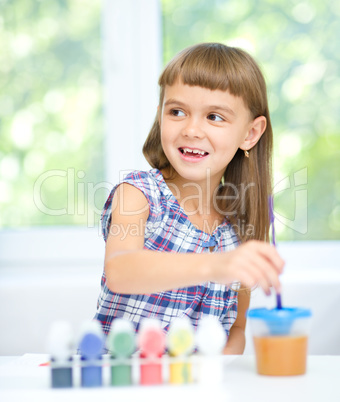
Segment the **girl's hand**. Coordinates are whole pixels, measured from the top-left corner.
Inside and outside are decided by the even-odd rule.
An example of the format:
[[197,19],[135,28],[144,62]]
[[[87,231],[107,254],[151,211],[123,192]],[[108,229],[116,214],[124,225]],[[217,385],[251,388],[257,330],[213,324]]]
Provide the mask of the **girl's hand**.
[[243,244],[231,252],[215,254],[216,258],[214,259],[213,274],[214,281],[220,283],[230,284],[234,281],[240,281],[244,287],[252,287],[258,284],[268,296],[270,293],[270,287],[273,286],[278,294],[281,288],[279,277],[283,270],[284,262],[278,253],[275,247],[267,243],[260,241],[252,240]]

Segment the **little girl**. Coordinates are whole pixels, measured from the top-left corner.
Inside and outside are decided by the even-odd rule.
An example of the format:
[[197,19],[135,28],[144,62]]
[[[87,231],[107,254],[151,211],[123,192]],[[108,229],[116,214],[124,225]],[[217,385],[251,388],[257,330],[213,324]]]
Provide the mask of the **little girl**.
[[[103,235],[106,242],[105,264],[96,317],[102,324],[104,332],[108,333],[113,319],[120,317],[133,321],[137,330],[143,317],[157,317],[166,332],[173,317],[188,316],[195,327],[202,316],[208,314],[217,316],[225,329],[228,339],[224,352],[228,354],[240,354],[244,351],[246,314],[250,298],[248,289],[259,284],[268,295],[271,287],[280,292],[279,275],[282,271],[284,263],[273,246],[268,244],[269,228],[268,198],[271,192],[271,170],[272,130],[268,108],[265,81],[255,61],[245,51],[216,43],[206,43],[193,46],[179,53],[165,68],[159,79],[160,99],[155,121],[143,148],[144,155],[153,168],[149,171],[134,171],[114,187],[103,209],[102,218]],[[234,282],[241,283],[241,289],[235,289]]]

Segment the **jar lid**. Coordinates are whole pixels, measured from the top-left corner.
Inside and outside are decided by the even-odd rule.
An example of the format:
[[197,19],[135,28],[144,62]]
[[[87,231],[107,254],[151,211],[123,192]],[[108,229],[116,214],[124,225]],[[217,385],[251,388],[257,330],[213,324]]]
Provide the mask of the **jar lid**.
[[311,316],[311,312],[309,309],[297,308],[284,308],[280,309],[274,308],[275,309],[260,308],[256,308],[248,311],[248,317],[255,319],[260,319],[266,321],[280,321],[284,320],[286,321],[290,321],[301,318],[306,318]]
[[262,308],[257,308],[248,311],[248,317],[255,320],[262,320],[268,326],[269,330],[272,335],[285,335],[290,333],[293,324],[295,320],[307,318],[311,316],[311,312],[309,309],[295,308],[270,309]]

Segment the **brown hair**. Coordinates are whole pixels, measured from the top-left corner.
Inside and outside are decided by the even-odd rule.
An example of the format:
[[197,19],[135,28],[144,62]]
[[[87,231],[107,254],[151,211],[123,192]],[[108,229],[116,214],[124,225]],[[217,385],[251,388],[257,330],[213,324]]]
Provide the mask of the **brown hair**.
[[[269,207],[268,198],[271,193],[271,176],[272,130],[269,112],[265,80],[258,65],[250,55],[243,50],[216,43],[204,43],[189,47],[178,54],[166,66],[159,79],[160,91],[159,107],[161,110],[166,85],[172,86],[179,77],[184,84],[211,89],[228,90],[232,95],[241,97],[254,119],[264,115],[267,121],[266,129],[258,142],[249,152],[249,158],[245,158],[243,150],[239,149],[225,170],[221,185],[218,191],[219,209],[224,211],[235,228],[241,241],[245,241],[250,239],[269,240]],[[143,147],[143,154],[152,167],[157,169],[172,168],[162,149],[158,113]],[[243,197],[235,197],[235,190],[243,193]]]

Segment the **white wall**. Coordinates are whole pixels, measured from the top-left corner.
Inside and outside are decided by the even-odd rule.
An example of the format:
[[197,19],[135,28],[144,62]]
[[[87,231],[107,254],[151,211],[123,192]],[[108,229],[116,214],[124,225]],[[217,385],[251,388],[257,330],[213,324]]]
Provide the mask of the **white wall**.
[[[104,243],[95,230],[73,229],[73,236],[67,228],[70,247],[75,243],[83,244],[86,259],[77,262],[70,260],[69,264],[61,263],[63,256],[57,253],[54,258],[47,261],[44,267],[17,265],[8,266],[0,257],[0,355],[18,355],[29,352],[46,353],[45,343],[49,327],[53,321],[61,319],[69,321],[76,334],[84,320],[92,319],[95,313],[97,297],[99,293],[104,251]],[[340,242],[314,242],[309,243],[283,243],[278,247],[286,263],[285,272],[282,277],[283,291],[283,304],[287,306],[298,306],[311,308],[313,316],[309,350],[311,354],[340,354],[340,317],[337,309],[340,304],[340,267],[337,259],[340,248]],[[252,294],[251,307],[267,306],[275,307],[275,294],[267,298],[260,289],[256,289]],[[246,353],[253,353],[250,331],[247,326],[247,340]],[[6,243],[5,239],[0,236],[0,255],[5,255],[1,252]],[[17,250],[22,249],[24,240],[23,235],[17,245]],[[92,244],[92,248],[85,245]]]
[[18,355],[28,352],[46,352],[45,346],[47,334],[51,323],[56,320],[66,320],[71,323],[75,332],[80,329],[80,324],[85,320],[92,319],[95,313],[97,299],[100,287],[100,279],[103,267],[104,249],[104,242],[98,229],[70,227],[61,228],[42,228],[0,231],[0,355]]

